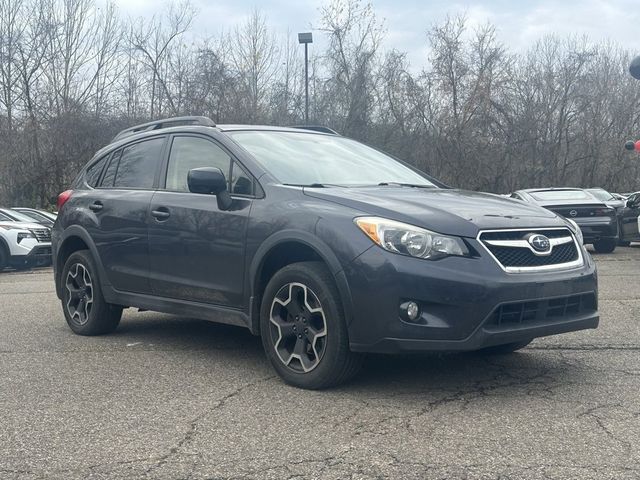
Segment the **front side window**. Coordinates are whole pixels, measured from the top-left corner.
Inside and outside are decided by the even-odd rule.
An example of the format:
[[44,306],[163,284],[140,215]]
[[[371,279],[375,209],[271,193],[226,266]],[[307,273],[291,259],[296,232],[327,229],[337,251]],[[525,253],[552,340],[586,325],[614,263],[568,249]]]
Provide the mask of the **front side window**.
[[189,192],[187,180],[189,170],[202,167],[215,167],[220,169],[228,179],[231,163],[231,157],[220,147],[208,140],[200,137],[185,136],[173,138],[167,173],[166,184],[166,190],[185,192]]
[[123,149],[115,175],[113,186],[117,188],[132,188],[149,189],[153,187],[156,169],[161,159],[164,138],[160,137],[147,140],[130,145]]
[[351,186],[368,185],[377,185],[381,183],[403,183],[426,187],[436,187],[429,180],[386,154],[353,140],[338,136],[298,132],[266,131],[237,131],[229,133],[237,143],[250,152],[261,165],[282,183],[300,185],[322,184]]

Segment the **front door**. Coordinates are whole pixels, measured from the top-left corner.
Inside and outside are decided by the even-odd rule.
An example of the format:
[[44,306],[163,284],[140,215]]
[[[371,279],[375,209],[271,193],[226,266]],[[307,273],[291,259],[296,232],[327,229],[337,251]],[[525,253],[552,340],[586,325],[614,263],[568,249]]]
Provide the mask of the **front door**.
[[244,195],[235,195],[231,209],[224,211],[219,209],[215,195],[189,193],[187,182],[187,175],[190,169],[201,167],[218,167],[229,179],[232,170],[241,171],[239,165],[235,165],[229,153],[208,137],[192,135],[173,136],[166,174],[165,189],[155,192],[151,201],[149,220],[150,277],[152,290],[155,295],[171,298],[239,308],[243,306],[245,238],[250,208],[253,200],[247,187],[250,177],[243,172],[243,181],[228,182],[233,193],[234,185],[244,185]]

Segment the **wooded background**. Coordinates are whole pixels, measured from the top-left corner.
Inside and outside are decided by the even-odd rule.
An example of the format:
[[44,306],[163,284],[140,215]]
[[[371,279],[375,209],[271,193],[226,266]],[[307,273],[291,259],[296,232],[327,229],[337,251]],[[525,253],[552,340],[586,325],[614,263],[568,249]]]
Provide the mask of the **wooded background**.
[[[525,52],[515,53],[502,43],[492,24],[470,31],[463,16],[451,16],[438,25],[425,25],[424,40],[431,52],[422,65],[408,65],[405,52],[384,48],[385,27],[371,6],[355,0],[331,0],[321,8],[321,23],[314,26],[314,36],[326,35],[325,50],[311,45],[310,86],[310,121],[381,148],[404,159],[455,187],[503,193],[527,186],[601,186],[614,191],[640,191],[640,162],[637,154],[623,150],[624,140],[640,138],[640,84],[626,72],[633,53],[613,43],[594,43],[585,38],[543,37]],[[93,0],[0,0],[0,205],[49,206],[59,191],[65,190],[80,168],[121,129],[150,119],[189,114],[210,116],[217,123],[303,124],[304,114],[304,54],[294,31],[287,34],[271,30],[266,12],[252,11],[247,21],[214,38],[196,38],[190,28],[196,12],[188,3],[174,4],[151,19],[125,19],[112,4],[99,9]]]

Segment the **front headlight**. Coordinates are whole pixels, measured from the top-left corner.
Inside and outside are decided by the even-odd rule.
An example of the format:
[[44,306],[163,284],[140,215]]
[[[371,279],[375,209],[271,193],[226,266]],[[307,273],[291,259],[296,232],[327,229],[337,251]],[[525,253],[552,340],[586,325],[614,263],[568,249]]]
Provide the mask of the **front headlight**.
[[578,241],[581,245],[584,243],[583,235],[580,228],[577,223],[573,220],[566,217],[566,221],[570,224],[570,229],[572,230]]
[[18,244],[23,240],[27,238],[36,238],[34,234],[31,232],[19,232],[17,235],[17,242]]
[[436,259],[451,255],[462,256],[469,256],[469,252],[463,241],[459,238],[442,235],[416,226],[378,217],[359,217],[354,220],[358,227],[374,242],[386,250],[395,253],[426,259]]

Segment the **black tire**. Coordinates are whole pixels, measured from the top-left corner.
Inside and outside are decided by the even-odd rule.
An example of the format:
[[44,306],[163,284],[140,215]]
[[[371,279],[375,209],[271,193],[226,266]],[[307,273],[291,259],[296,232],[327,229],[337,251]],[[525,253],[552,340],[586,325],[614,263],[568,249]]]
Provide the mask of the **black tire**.
[[113,332],[117,327],[120,321],[123,307],[110,304],[105,301],[101,289],[97,269],[89,251],[82,250],[73,253],[67,260],[63,268],[61,277],[63,297],[62,306],[67,323],[74,333],[88,336],[99,335]]
[[618,246],[627,247],[629,247],[631,243],[630,241],[620,240],[618,242]]
[[9,255],[6,247],[1,243],[0,244],[0,271],[1,271],[8,267],[9,261]]
[[615,250],[617,242],[615,239],[603,239],[593,243],[594,248],[597,253],[611,253]]
[[485,348],[478,352],[482,354],[493,355],[500,355],[509,354],[519,350],[529,345],[534,339],[529,339],[522,341],[499,345],[494,346]]
[[[362,365],[364,356],[350,351],[343,307],[333,277],[326,267],[321,262],[300,262],[285,267],[276,273],[269,282],[263,295],[260,318],[262,343],[266,354],[277,373],[287,384],[306,389],[324,389],[344,383],[357,374]],[[323,331],[322,335],[316,334]]]

